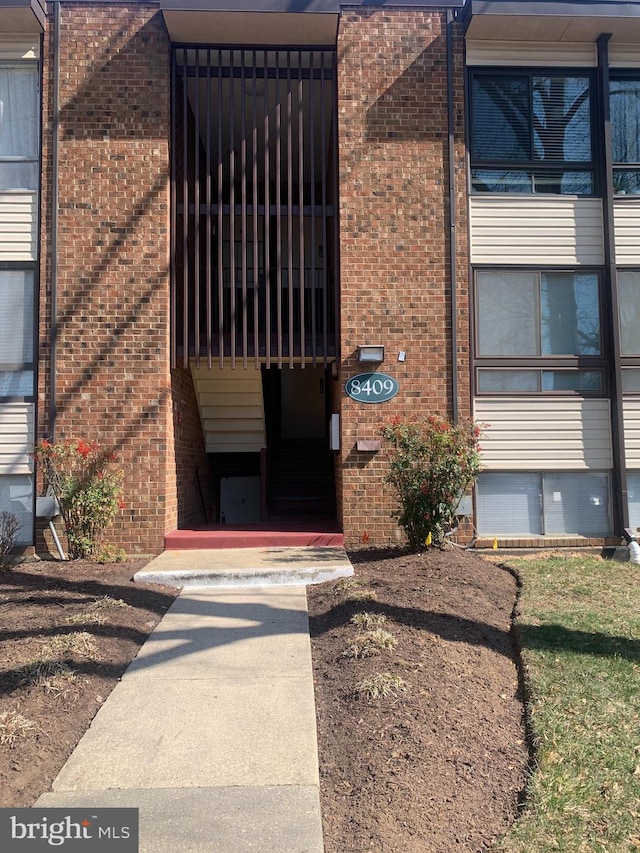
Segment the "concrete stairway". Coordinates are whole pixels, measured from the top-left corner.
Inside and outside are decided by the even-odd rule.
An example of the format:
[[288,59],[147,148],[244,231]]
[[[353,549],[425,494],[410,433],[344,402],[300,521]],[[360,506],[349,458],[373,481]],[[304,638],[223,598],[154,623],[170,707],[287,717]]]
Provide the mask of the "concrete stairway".
[[191,361],[191,371],[197,396],[207,453],[244,453],[257,452],[266,447],[266,431],[261,371],[253,366],[244,369],[241,365],[232,370],[230,365],[221,370],[217,362],[210,371],[205,363],[198,368]]

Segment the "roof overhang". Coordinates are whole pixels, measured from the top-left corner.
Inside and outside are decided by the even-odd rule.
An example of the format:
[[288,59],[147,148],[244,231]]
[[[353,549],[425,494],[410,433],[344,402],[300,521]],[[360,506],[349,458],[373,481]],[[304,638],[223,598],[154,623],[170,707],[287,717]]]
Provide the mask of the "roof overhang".
[[45,29],[46,15],[44,1],[36,0],[0,0],[0,32],[26,34],[39,33]]
[[475,40],[526,41],[547,42],[594,42],[603,31],[611,35],[611,41],[621,43],[637,43],[640,39],[640,2],[622,2],[618,0],[584,0],[580,2],[566,0],[468,0],[460,19],[466,22],[466,37]]
[[160,0],[160,5],[171,40],[175,43],[209,44],[250,44],[269,45],[273,44],[324,45],[334,44],[336,40],[340,5],[338,0],[168,0]]

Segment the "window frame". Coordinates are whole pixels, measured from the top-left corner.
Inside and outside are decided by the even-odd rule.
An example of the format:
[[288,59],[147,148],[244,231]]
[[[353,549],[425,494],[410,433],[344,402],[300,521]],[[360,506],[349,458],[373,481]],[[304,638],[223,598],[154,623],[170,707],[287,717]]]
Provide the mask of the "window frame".
[[[640,370],[640,351],[635,354],[625,354],[620,351],[620,367],[624,384],[624,376],[625,370],[632,369]],[[617,272],[618,279],[620,274],[626,272],[635,273],[640,280],[640,267],[618,267]],[[640,396],[640,386],[638,390],[625,390],[623,385],[622,393],[624,397],[632,397],[636,398]],[[618,307],[618,317],[615,319],[618,324],[620,345],[621,349],[622,333],[620,311],[620,304]]]
[[42,107],[41,76],[41,68],[39,59],[15,59],[0,59],[0,68],[9,68],[22,69],[29,67],[35,69],[36,99],[36,149],[33,157],[17,155],[0,155],[0,164],[32,164],[35,168],[37,177],[35,186],[31,188],[21,187],[13,187],[0,189],[0,193],[4,194],[15,193],[30,193],[39,194],[40,190],[41,174],[42,124],[41,111]]
[[[468,185],[470,195],[486,196],[563,197],[596,198],[600,195],[598,167],[598,139],[596,131],[597,111],[596,69],[586,67],[474,66],[468,68],[467,86],[468,98],[467,123],[468,153]],[[535,159],[534,133],[531,118],[533,114],[533,85],[529,84],[529,134],[531,145],[531,158],[527,160],[478,160],[474,157],[473,144],[474,122],[474,79],[482,77],[517,77],[523,77],[531,81],[535,77],[583,77],[589,80],[589,101],[590,113],[589,120],[591,157],[589,161],[558,160],[554,161]],[[530,184],[529,191],[505,192],[475,189],[473,183],[473,172],[480,171],[526,171]],[[556,172],[561,176],[563,172],[582,172],[591,176],[592,188],[591,193],[570,193],[536,192],[535,185],[536,175],[542,175]]]
[[[606,354],[608,350],[606,325],[603,321],[605,306],[603,282],[604,278],[601,268],[587,267],[548,267],[527,265],[503,267],[493,264],[474,266],[471,277],[472,287],[472,327],[471,331],[473,394],[478,397],[554,397],[603,398],[609,396],[608,363]],[[597,278],[601,354],[595,355],[481,356],[478,351],[479,310],[478,287],[478,274],[487,272],[504,273],[536,273],[539,277],[548,274],[593,275]],[[481,391],[479,385],[479,372],[483,369],[490,369],[510,371],[521,370],[555,371],[576,373],[580,370],[598,372],[602,374],[602,383],[600,391],[578,390],[495,391]]]
[[6,271],[31,272],[33,276],[32,334],[32,360],[27,362],[0,362],[0,372],[17,373],[25,371],[31,371],[33,375],[32,395],[0,395],[0,403],[21,402],[35,403],[37,399],[37,373],[38,351],[38,303],[39,279],[38,264],[34,262],[10,261],[0,261],[0,273]]
[[[474,498],[476,510],[476,525],[480,536],[498,535],[506,538],[521,539],[552,537],[558,538],[589,537],[588,533],[555,532],[546,530],[552,513],[546,510],[547,505],[548,483],[546,478],[580,475],[593,475],[606,478],[606,517],[608,524],[608,533],[598,533],[592,534],[598,538],[607,538],[612,535],[613,529],[612,518],[613,496],[612,470],[599,468],[575,470],[567,469],[545,469],[536,470],[505,470],[483,469],[474,486]],[[481,529],[479,503],[482,497],[483,477],[499,475],[517,478],[525,476],[538,478],[538,485],[540,533],[522,531],[506,533]]]
[[[640,85],[640,71],[636,70],[618,69],[610,69],[609,76],[610,80],[608,93],[609,107],[609,113],[612,117],[612,100],[611,83],[617,81],[637,81]],[[621,162],[613,159],[613,144],[612,147],[612,170],[614,177],[616,172],[636,172],[640,173],[640,160],[636,162]],[[632,193],[628,195],[624,192],[622,193],[616,192],[614,186],[614,197],[616,201],[628,199],[632,200],[640,198],[640,193],[636,194]],[[613,118],[611,118],[611,133],[613,138]]]

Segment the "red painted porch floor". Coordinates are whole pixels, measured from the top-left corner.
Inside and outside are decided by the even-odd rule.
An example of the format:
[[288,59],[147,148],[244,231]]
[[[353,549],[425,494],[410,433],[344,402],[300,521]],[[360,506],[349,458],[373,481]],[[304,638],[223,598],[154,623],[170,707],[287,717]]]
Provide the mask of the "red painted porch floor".
[[164,540],[165,550],[198,550],[240,548],[306,546],[344,546],[344,537],[336,521],[319,518],[298,518],[292,519],[274,519],[262,524],[214,524],[176,530],[165,535]]

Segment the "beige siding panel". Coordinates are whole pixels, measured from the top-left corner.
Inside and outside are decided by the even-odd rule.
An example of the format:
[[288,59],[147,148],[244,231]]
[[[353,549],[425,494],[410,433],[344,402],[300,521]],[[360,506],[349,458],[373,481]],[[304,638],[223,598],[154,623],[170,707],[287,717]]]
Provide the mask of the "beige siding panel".
[[630,68],[637,69],[640,65],[640,45],[632,44],[620,44],[614,43],[609,45],[609,66],[619,68]]
[[477,421],[486,424],[481,441],[483,464],[487,470],[561,470],[610,469],[612,464],[609,402],[606,400],[530,398],[476,398],[474,402],[474,416]]
[[33,472],[33,459],[32,455],[34,442],[34,421],[35,405],[31,403],[0,403],[0,475],[13,474],[28,474]]
[[626,460],[627,468],[632,469],[636,469],[640,468],[640,399],[634,398],[630,398],[623,401],[625,444]]
[[616,248],[616,260],[619,265],[632,264],[640,264],[640,198],[626,198],[614,200],[614,221]]
[[596,45],[592,43],[561,43],[486,41],[466,40],[466,62],[468,66],[493,66],[572,67],[576,66],[593,67],[597,65]]
[[0,60],[5,60],[35,59],[39,58],[40,52],[40,41],[31,34],[19,35],[3,36],[0,40]]
[[6,193],[0,193],[0,261],[31,261],[36,259],[37,211],[37,193]]
[[601,265],[604,261],[604,247],[602,205],[600,199],[577,199],[572,197],[470,196],[471,263],[516,264]]

